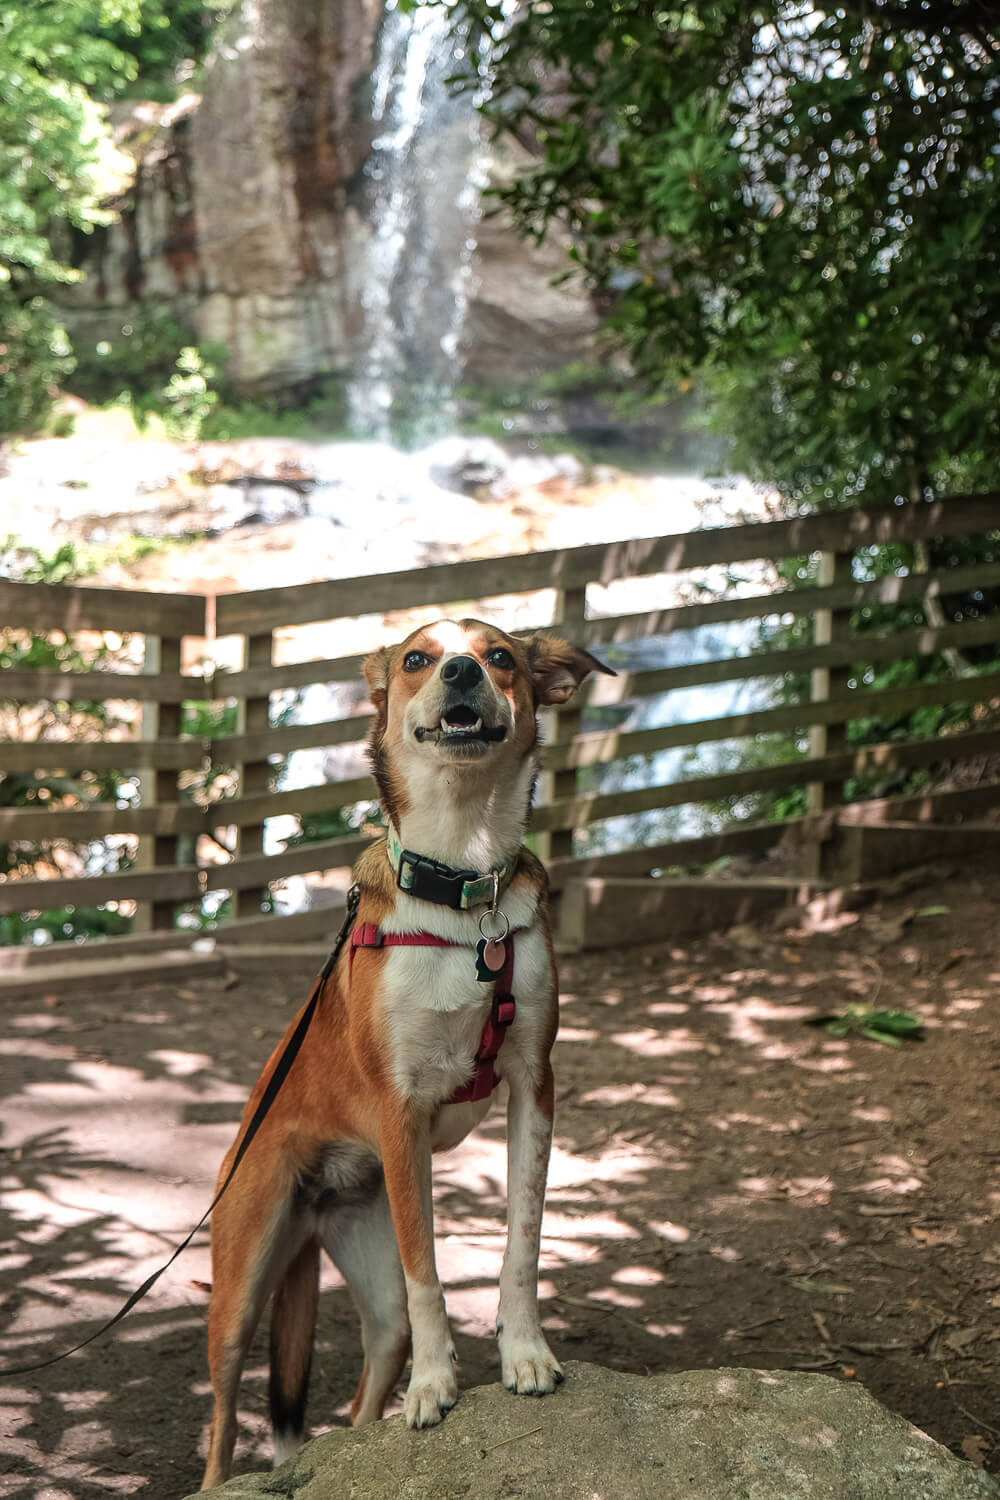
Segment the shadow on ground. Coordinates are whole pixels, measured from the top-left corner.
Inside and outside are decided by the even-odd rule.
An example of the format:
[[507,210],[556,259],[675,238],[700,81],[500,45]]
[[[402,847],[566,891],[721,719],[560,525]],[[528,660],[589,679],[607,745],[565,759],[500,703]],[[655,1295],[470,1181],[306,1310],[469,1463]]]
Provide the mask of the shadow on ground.
[[[964,1456],[995,1466],[998,1451],[1000,1300],[998,1034],[1000,881],[996,862],[936,868],[855,918],[738,930],[689,943],[622,950],[564,961],[558,1115],[540,1275],[545,1321],[557,1353],[639,1372],[728,1365],[823,1370],[863,1382],[878,1397]],[[239,985],[148,986],[127,996],[60,992],[9,1006],[3,1029],[4,1153],[0,1208],[4,1366],[45,1358],[85,1337],[164,1259],[202,1213],[248,1086],[310,983],[310,964],[285,978],[243,976]],[[209,1404],[204,1352],[208,1236],[204,1232],[121,1327],[69,1359],[28,1377],[0,1379],[5,1470],[0,1495],[35,1500],[90,1500],[113,1493],[171,1500],[197,1488]],[[498,1378],[492,1331],[503,1234],[505,1163],[500,1105],[477,1135],[437,1166],[438,1243],[465,1387]],[[334,1273],[327,1270],[309,1406],[313,1429],[343,1421],[361,1364],[353,1309]],[[806,1026],[807,1018],[854,1003],[914,1010],[925,1020],[926,1041],[896,1050]],[[265,1333],[254,1344],[243,1385],[238,1470],[268,1465]]]

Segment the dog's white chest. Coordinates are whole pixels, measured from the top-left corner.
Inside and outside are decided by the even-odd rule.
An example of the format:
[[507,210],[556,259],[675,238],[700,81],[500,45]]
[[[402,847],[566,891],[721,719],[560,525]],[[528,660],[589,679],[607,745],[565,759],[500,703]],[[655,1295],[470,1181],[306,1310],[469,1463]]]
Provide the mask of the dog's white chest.
[[474,951],[466,947],[436,948],[400,946],[388,950],[384,973],[384,1004],[392,1052],[394,1079],[401,1093],[430,1109],[449,1097],[469,1076],[492,1001],[492,986],[480,982],[476,977]]
[[[453,947],[393,947],[387,950],[384,972],[383,1002],[392,1053],[394,1080],[401,1093],[423,1107],[434,1109],[469,1079],[492,1003],[494,986],[476,978],[475,949],[464,945]],[[501,1053],[497,1072],[502,1072],[506,1048],[515,1049],[518,1041],[533,1028],[539,1000],[548,989],[545,944],[537,929],[516,935],[513,989],[517,1002],[517,1017]]]

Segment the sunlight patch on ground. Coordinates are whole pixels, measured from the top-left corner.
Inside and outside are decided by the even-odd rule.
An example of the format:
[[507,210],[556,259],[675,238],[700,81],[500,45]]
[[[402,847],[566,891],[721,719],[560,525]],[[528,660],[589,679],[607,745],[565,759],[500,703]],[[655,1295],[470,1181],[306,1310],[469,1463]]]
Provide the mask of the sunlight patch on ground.
[[210,1071],[214,1064],[213,1058],[206,1054],[179,1051],[168,1049],[163,1049],[150,1052],[148,1056],[151,1061],[158,1063],[173,1077],[186,1077],[202,1071]]
[[647,1227],[656,1235],[674,1244],[680,1244],[688,1242],[691,1237],[691,1230],[685,1226],[669,1221],[649,1221]]
[[698,1038],[687,1028],[676,1029],[666,1036],[652,1028],[643,1028],[635,1031],[614,1033],[610,1039],[614,1043],[633,1052],[638,1056],[649,1058],[704,1051],[706,1046],[704,1039]]
[[582,1095],[580,1102],[598,1104],[611,1107],[636,1102],[656,1108],[681,1108],[681,1102],[676,1094],[655,1084],[640,1083],[601,1086]]

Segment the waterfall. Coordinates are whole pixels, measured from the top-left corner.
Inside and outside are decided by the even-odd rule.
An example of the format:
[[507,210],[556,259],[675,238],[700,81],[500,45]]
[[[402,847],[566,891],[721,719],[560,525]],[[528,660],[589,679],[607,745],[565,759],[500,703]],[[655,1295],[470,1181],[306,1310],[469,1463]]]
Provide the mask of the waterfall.
[[358,297],[364,316],[364,351],[347,388],[348,416],[355,434],[386,438],[392,425],[418,423],[420,404],[433,405],[438,421],[455,385],[485,167],[480,124],[472,94],[454,95],[446,80],[464,64],[464,45],[445,8],[420,8],[408,15],[390,0],[381,31],[372,84],[372,119],[377,131],[366,168],[372,229],[360,275]]

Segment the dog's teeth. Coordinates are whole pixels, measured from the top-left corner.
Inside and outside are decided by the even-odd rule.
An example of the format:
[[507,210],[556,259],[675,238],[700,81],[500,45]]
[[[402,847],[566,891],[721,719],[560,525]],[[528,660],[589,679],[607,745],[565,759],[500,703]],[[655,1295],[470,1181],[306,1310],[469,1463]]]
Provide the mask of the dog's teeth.
[[482,728],[482,722],[481,718],[477,718],[473,723],[467,725],[451,724],[443,717],[440,720],[440,725],[442,732],[446,735],[452,735],[464,733],[474,733],[479,732]]

